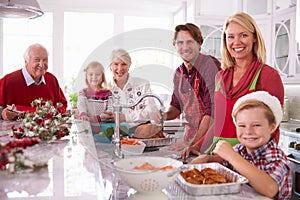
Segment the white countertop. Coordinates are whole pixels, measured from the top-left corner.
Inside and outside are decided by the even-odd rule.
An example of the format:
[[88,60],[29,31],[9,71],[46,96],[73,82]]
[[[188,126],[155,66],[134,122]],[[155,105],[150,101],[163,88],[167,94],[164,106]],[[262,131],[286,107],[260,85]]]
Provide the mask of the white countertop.
[[[135,199],[142,200],[142,197],[136,197],[135,190],[125,185],[120,179],[117,174],[113,169],[111,164],[111,160],[113,152],[112,145],[108,143],[101,143],[96,141],[96,147],[99,160],[101,167],[103,177],[105,184],[109,186],[107,192],[111,195],[109,199],[123,200],[130,199]],[[161,199],[178,200],[213,200],[218,200],[222,199],[231,200],[247,200],[251,199],[260,200],[268,200],[269,198],[262,196],[253,190],[250,186],[246,185],[242,185],[241,193],[235,194],[221,195],[201,196],[194,196],[187,194],[176,182],[172,182],[168,187],[163,190],[164,195]],[[141,155],[141,159],[145,156],[151,156],[172,157],[178,154],[178,152],[168,150],[168,147],[161,147],[156,151],[145,152]],[[153,200],[157,198],[153,198],[145,197],[145,200]]]
[[[0,200],[11,199],[19,200],[30,199],[52,200],[54,199],[61,200],[65,199],[76,200],[95,200],[104,199],[104,186],[102,180],[99,163],[91,154],[92,153],[96,154],[95,145],[90,131],[88,134],[82,133],[77,134],[73,133],[62,140],[51,143],[43,142],[35,145],[24,150],[26,156],[29,156],[31,160],[44,161],[48,163],[49,166],[36,172],[23,172],[15,174],[10,174],[6,171],[0,171]],[[11,128],[12,123],[1,121],[1,135]],[[79,131],[84,130],[85,126],[81,123],[78,123],[72,126],[73,131],[77,130]],[[0,143],[6,142],[7,138],[1,137]]]
[[[112,155],[112,144],[108,143],[101,143],[93,139],[89,123],[78,121],[73,125],[71,135],[63,140],[52,143],[47,143],[43,142],[34,146],[30,147],[25,150],[26,155],[35,160],[48,162],[48,167],[37,172],[28,173],[26,172],[15,174],[9,174],[5,171],[0,171],[0,200],[10,199],[21,200],[31,199],[48,200],[62,200],[66,199],[71,200],[111,200],[109,199],[119,200],[134,199],[135,195],[135,190],[125,185],[111,167],[110,163]],[[246,185],[242,186],[242,190],[239,194],[211,196],[196,197],[187,195],[175,182],[170,184],[167,188],[163,190],[164,196],[172,200],[209,199],[213,200],[222,198],[227,199],[254,199],[258,200],[269,199],[256,193],[253,189]],[[165,156],[169,156],[175,153],[168,150],[167,147],[163,147],[156,151],[144,153],[141,157],[148,155]],[[0,120],[0,136],[3,136],[10,128],[12,124]],[[0,137],[0,143],[7,141],[8,137]],[[87,133],[81,132],[86,129],[90,131]]]

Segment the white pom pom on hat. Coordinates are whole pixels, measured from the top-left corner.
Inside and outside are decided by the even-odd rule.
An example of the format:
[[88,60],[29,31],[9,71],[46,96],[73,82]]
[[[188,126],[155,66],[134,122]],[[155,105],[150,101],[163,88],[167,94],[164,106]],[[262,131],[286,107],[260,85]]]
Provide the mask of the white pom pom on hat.
[[[282,108],[280,102],[277,97],[270,95],[268,92],[264,91],[256,91],[243,96],[238,99],[234,105],[232,112],[232,114],[233,114],[235,111],[241,104],[242,103],[249,100],[255,100],[260,101],[267,105],[271,110],[273,113],[275,117],[276,123],[276,127],[278,126],[282,119],[283,114],[282,112]],[[232,115],[233,119],[234,123],[236,124],[235,118]]]

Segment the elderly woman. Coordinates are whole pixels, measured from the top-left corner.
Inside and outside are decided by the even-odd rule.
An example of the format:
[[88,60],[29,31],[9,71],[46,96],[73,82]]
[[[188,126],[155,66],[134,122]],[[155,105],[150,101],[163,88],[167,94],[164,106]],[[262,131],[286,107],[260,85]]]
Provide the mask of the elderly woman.
[[[137,98],[146,93],[151,93],[150,83],[146,80],[136,77],[131,76],[129,73],[129,69],[131,64],[131,58],[127,51],[123,49],[116,49],[112,51],[111,58],[110,68],[113,74],[113,79],[108,83],[108,87],[111,91],[115,92],[117,91],[120,97],[120,102],[123,104],[130,104],[134,103]],[[157,108],[154,99],[147,97],[143,101],[133,108],[127,109],[122,109],[122,113],[120,115],[120,121],[133,122],[146,122],[151,120],[151,115],[157,111]]]

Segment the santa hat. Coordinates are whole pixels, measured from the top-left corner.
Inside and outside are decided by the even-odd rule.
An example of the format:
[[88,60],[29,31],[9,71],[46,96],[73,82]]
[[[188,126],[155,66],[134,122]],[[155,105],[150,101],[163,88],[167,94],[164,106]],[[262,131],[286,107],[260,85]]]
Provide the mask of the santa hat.
[[275,116],[276,126],[277,127],[281,121],[283,116],[282,109],[280,102],[277,97],[270,95],[268,92],[264,91],[257,91],[243,96],[238,99],[234,105],[232,112],[232,115],[234,123],[236,124],[235,117],[234,119],[233,114],[240,105],[246,101],[251,100],[255,100],[260,101],[267,105],[270,108],[274,115]]

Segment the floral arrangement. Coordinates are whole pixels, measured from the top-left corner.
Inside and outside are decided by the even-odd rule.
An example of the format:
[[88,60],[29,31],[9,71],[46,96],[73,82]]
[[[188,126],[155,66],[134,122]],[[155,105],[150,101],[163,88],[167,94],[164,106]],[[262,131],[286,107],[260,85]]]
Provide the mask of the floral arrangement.
[[36,144],[40,141],[36,138],[24,138],[20,139],[15,139],[12,141],[7,142],[5,145],[0,145],[0,169],[3,170],[7,170],[11,173],[15,173],[17,171],[26,170],[31,171],[36,169],[39,168],[47,166],[47,164],[37,164],[32,161],[26,157],[25,157],[23,153],[23,149],[25,149],[29,146],[31,146]]
[[63,137],[69,134],[69,130],[72,124],[71,122],[70,115],[64,115],[59,112],[59,108],[63,105],[59,103],[54,107],[52,101],[43,101],[43,99],[35,99],[31,104],[31,106],[36,107],[36,111],[33,113],[25,113],[23,121],[24,123],[22,127],[18,127],[12,126],[10,135],[15,138],[22,138],[27,137],[31,138],[36,137],[44,141],[51,141],[58,140]]
[[36,111],[33,113],[24,113],[23,125],[19,127],[12,126],[9,135],[14,138],[14,139],[3,145],[0,144],[0,170],[7,170],[11,173],[14,173],[18,171],[25,170],[31,171],[40,168],[47,166],[47,164],[41,163],[39,164],[32,161],[24,155],[23,149],[38,143],[40,141],[51,141],[58,140],[63,137],[69,134],[69,130],[72,124],[71,122],[70,115],[64,115],[59,112],[59,108],[63,105],[59,103],[54,107],[52,101],[43,101],[43,99],[35,99],[31,104],[32,107],[36,107]]

